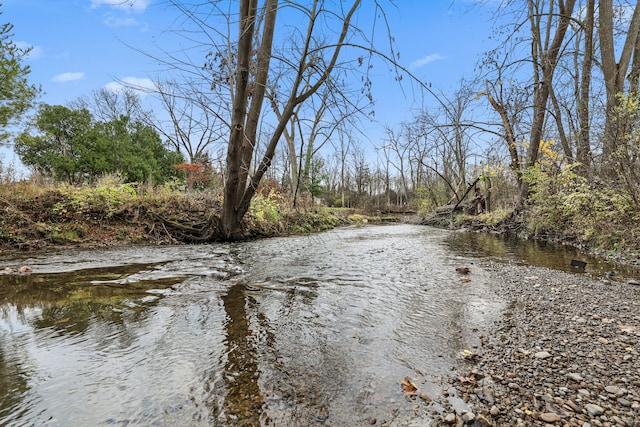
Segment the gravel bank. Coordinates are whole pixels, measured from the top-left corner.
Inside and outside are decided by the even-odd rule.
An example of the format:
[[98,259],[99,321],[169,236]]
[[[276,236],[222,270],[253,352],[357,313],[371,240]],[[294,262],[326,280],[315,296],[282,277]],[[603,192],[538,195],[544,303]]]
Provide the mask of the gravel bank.
[[594,279],[584,274],[573,274],[533,267],[488,263],[484,266],[494,273],[496,290],[510,301],[509,308],[491,331],[481,337],[482,346],[477,349],[477,360],[459,369],[448,381],[467,403],[473,414],[453,411],[446,396],[439,400],[446,412],[439,414],[437,425],[513,426],[640,426],[640,286],[628,283],[625,279],[613,277],[611,281]]

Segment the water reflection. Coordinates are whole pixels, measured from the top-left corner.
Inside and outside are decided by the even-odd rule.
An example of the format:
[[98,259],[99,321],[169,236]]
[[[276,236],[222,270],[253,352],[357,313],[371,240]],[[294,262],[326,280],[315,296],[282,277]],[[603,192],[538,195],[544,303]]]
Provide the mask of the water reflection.
[[[408,225],[350,227],[315,235],[271,239],[227,245],[192,246],[68,252],[38,256],[29,263],[34,269],[32,276],[0,275],[0,425],[55,425],[254,426],[363,425],[371,417],[386,425],[408,425],[412,420],[428,424],[429,415],[423,406],[414,410],[415,402],[405,400],[398,381],[410,375],[428,395],[438,395],[446,385],[440,380],[458,360],[458,352],[477,343],[476,330],[488,326],[504,306],[501,297],[493,291],[493,277],[473,261],[480,255],[518,258],[505,243],[475,240],[447,231]],[[28,264],[25,259],[0,259],[0,266]],[[472,269],[464,281],[454,269],[464,264]]]
[[[500,261],[509,261],[516,262],[522,265],[533,265],[545,267],[556,270],[580,273],[585,272],[598,277],[603,277],[607,271],[615,271],[620,275],[626,277],[637,277],[637,272],[631,268],[609,262],[602,258],[587,254],[575,248],[533,240],[524,240],[515,238],[484,233],[454,232],[448,237],[445,244],[453,251],[464,256],[479,257],[490,257]],[[577,269],[570,264],[573,259],[587,262],[586,270]]]
[[225,388],[225,395],[223,413],[214,418],[219,419],[222,414],[228,426],[245,427],[260,425],[263,401],[259,386],[259,374],[256,355],[260,354],[258,337],[256,333],[251,331],[249,311],[255,311],[255,302],[252,297],[245,294],[246,289],[243,281],[236,281],[221,298],[227,318],[225,325],[226,337],[225,344],[227,348],[223,379]]

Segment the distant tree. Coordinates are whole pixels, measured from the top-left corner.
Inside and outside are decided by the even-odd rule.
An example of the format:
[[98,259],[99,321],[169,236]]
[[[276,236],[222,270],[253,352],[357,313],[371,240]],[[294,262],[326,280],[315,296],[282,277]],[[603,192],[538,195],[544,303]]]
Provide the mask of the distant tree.
[[35,99],[40,92],[40,87],[28,83],[27,77],[30,72],[30,67],[22,64],[22,62],[31,50],[18,47],[11,39],[12,35],[13,25],[9,23],[0,25],[0,144],[5,142],[11,134],[10,128],[17,123],[32,106]]
[[103,142],[100,147],[96,147],[97,159],[107,166],[103,168],[96,165],[87,169],[92,171],[91,175],[96,176],[106,173],[119,173],[128,182],[138,182],[151,180],[154,184],[159,184],[179,175],[173,166],[184,162],[183,156],[177,152],[166,148],[157,132],[150,127],[140,122],[131,122],[127,116],[121,116],[120,118],[106,123],[98,122],[95,127],[98,137]]
[[81,96],[69,103],[69,107],[74,110],[85,109],[89,111],[97,121],[107,122],[119,119],[122,115],[128,117],[135,122],[140,121],[146,123],[153,114],[149,111],[145,110],[142,105],[141,98],[138,91],[126,86],[120,90],[114,91],[104,88],[92,91],[90,95]]
[[83,156],[83,144],[89,145],[88,141],[94,137],[91,133],[94,121],[88,110],[72,110],[64,106],[43,104],[36,115],[33,127],[37,132],[37,136],[31,135],[27,129],[15,139],[15,151],[25,165],[34,167],[40,172],[57,180],[75,184],[82,182],[84,178],[84,172],[79,161]]
[[25,165],[32,166],[41,172],[58,180],[73,184],[93,181],[105,174],[118,173],[128,182],[151,181],[155,183],[161,183],[179,174],[172,166],[184,162],[182,155],[165,148],[158,134],[151,128],[139,122],[132,122],[125,116],[106,122],[95,122],[90,112],[85,109],[74,110],[63,106],[52,106],[44,104],[40,107],[32,127],[35,134],[25,131],[16,139],[15,150]]
[[198,88],[188,82],[166,81],[156,83],[156,94],[169,119],[149,123],[178,151],[185,154],[190,164],[204,164],[208,160],[212,149],[216,148],[221,151],[229,128],[227,123],[221,118],[225,114],[218,110],[224,110],[223,106],[211,101],[211,99]]

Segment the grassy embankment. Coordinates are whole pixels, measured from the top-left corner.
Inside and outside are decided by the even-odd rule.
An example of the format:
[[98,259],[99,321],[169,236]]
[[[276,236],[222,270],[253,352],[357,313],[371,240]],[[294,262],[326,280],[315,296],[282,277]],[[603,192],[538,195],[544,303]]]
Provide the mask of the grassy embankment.
[[[79,187],[57,185],[53,186],[37,185],[29,181],[0,185],[0,248],[29,250],[60,246],[105,246],[135,244],[171,244],[212,242],[217,240],[217,226],[221,204],[221,196],[213,192],[194,192],[188,194],[171,188],[124,184],[112,179],[106,179],[96,185]],[[293,209],[286,197],[275,192],[270,192],[265,196],[258,193],[246,218],[247,238],[316,232],[333,228],[340,225],[361,222],[366,219],[370,221],[395,219],[365,216],[353,210],[321,208],[305,209]]]

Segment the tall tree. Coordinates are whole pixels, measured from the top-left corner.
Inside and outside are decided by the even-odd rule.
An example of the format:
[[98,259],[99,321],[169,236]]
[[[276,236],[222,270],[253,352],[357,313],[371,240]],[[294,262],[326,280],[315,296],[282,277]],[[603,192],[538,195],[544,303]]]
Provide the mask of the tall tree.
[[11,134],[11,127],[16,124],[33,105],[34,101],[40,92],[40,87],[29,84],[27,78],[30,73],[30,67],[22,64],[31,50],[18,47],[11,39],[13,26],[10,22],[0,25],[0,144],[6,141]]
[[[493,109],[499,114],[504,130],[504,134],[511,158],[510,168],[515,171],[521,189],[520,202],[527,198],[529,190],[527,183],[522,178],[523,169],[534,166],[538,160],[540,144],[545,134],[545,128],[557,65],[563,51],[566,36],[575,6],[577,0],[527,0],[526,14],[522,20],[512,23],[514,30],[506,39],[502,47],[505,51],[503,59],[498,59],[499,48],[492,52],[485,66],[496,68],[492,71],[498,76],[494,81],[487,80],[486,94]],[[530,120],[528,147],[525,158],[521,155],[516,139],[514,118],[520,113],[510,108],[501,95],[505,84],[505,79],[511,80],[512,76],[522,76],[527,74],[531,77],[525,86],[532,89],[531,105],[528,109]],[[518,45],[525,39],[528,44],[528,57],[510,58],[514,53],[521,52]],[[509,5],[515,4],[516,10],[522,8],[519,1],[504,2]],[[521,68],[523,62],[531,64],[532,68],[528,71]],[[528,35],[524,36],[521,32],[523,28],[528,28]],[[510,73],[505,72],[511,68]]]
[[[534,88],[533,113],[526,166],[529,167],[534,166],[538,159],[538,153],[543,134],[550,94],[556,68],[567,30],[571,20],[576,0],[557,0],[557,11],[552,0],[550,1],[547,8],[544,0],[529,0],[529,19],[532,37],[532,55],[534,71]],[[522,187],[521,199],[525,199],[528,195],[529,189],[525,181]]]
[[[233,82],[235,87],[232,103],[231,128],[227,156],[227,169],[220,229],[223,237],[227,239],[237,239],[243,237],[243,218],[263,176],[270,166],[278,143],[297,106],[305,102],[327,83],[338,62],[343,47],[354,30],[352,20],[362,1],[353,0],[332,11],[324,0],[314,0],[309,6],[300,3],[290,4],[294,7],[288,11],[297,11],[306,21],[307,26],[303,33],[297,35],[302,37],[302,47],[295,58],[286,58],[292,69],[289,86],[283,96],[282,108],[261,160],[253,170],[251,162],[257,142],[257,133],[270,71],[277,17],[283,9],[277,0],[266,0],[259,9],[257,0],[240,0],[236,69]],[[330,40],[326,34],[321,34],[327,21],[339,25],[334,40]],[[253,65],[256,73],[250,72]]]
[[579,171],[583,176],[588,174],[591,157],[590,122],[590,96],[592,69],[594,57],[594,38],[595,16],[595,0],[587,0],[583,25],[584,47],[582,61],[576,61],[581,63],[579,90],[577,91],[578,105],[579,129],[576,144],[576,161],[580,163]]

